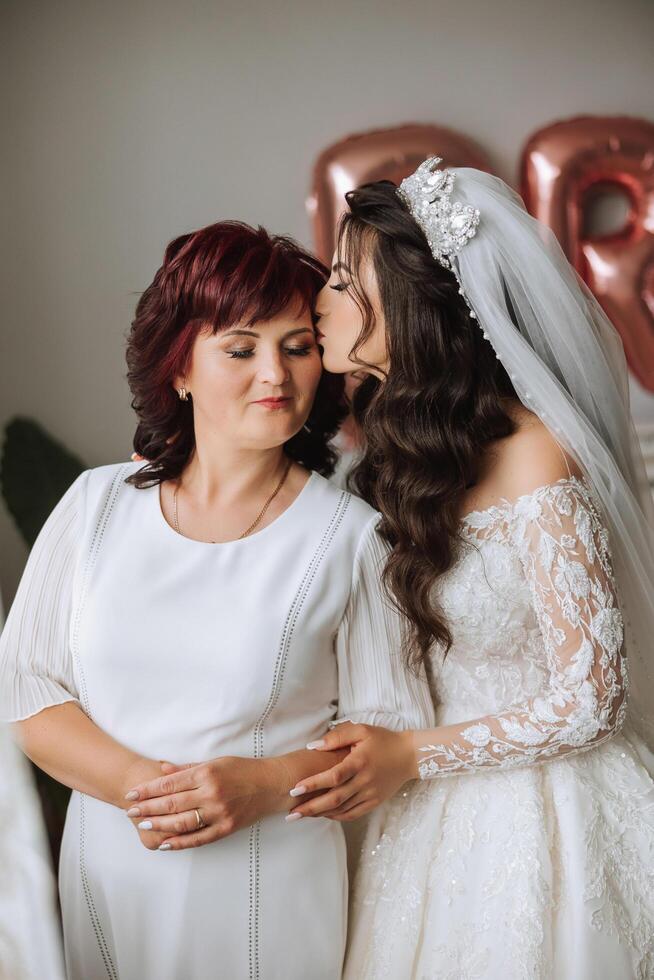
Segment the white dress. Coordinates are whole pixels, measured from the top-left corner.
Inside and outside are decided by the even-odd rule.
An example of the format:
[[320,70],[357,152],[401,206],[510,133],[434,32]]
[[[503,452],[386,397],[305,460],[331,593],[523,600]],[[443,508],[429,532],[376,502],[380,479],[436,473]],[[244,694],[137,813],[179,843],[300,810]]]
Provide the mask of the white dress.
[[[142,464],[124,463],[84,471],[57,505],[35,543],[0,641],[0,677],[5,721],[23,719],[50,705],[74,699],[99,727],[139,754],[180,764],[231,754],[257,758],[289,752],[322,735],[337,715],[396,728],[415,725],[432,711],[427,688],[402,670],[397,617],[382,599],[379,572],[385,551],[374,529],[379,517],[367,504],[313,473],[292,505],[266,528],[244,539],[215,545],[178,536],[162,515],[158,487],[138,490],[123,479]],[[147,851],[124,810],[74,790],[68,807],[59,870],[68,980],[338,980],[345,946],[347,879],[342,826],[324,819],[286,823],[282,815],[272,815],[224,840],[181,852]]]
[[349,980],[643,980],[654,976],[654,761],[640,738],[625,724],[626,670],[622,621],[611,564],[608,536],[592,493],[583,481],[567,477],[509,502],[467,515],[462,522],[458,559],[437,584],[438,599],[450,625],[454,643],[445,659],[436,651],[433,660],[438,729],[428,732],[419,748],[420,781],[369,828],[354,888],[351,933],[344,977]]

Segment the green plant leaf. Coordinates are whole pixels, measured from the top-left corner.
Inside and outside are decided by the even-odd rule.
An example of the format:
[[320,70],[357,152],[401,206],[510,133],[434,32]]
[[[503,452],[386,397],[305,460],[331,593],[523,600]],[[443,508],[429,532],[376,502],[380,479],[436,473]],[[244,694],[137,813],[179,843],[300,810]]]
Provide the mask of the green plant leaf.
[[50,435],[41,425],[31,419],[16,417],[7,424],[4,435],[0,475],[2,493],[8,509],[25,541],[31,547],[46,519],[71,484],[86,467],[81,460]]

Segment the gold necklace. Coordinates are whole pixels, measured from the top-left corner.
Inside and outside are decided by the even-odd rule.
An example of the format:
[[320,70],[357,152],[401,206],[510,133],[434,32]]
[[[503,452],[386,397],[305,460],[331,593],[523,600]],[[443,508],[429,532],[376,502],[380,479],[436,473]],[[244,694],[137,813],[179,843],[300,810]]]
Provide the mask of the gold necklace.
[[[241,534],[237,540],[242,539],[250,534],[258,525],[264,516],[268,508],[280,491],[288,475],[293,459],[289,459],[280,480],[270,496],[267,499],[258,515],[253,523]],[[179,479],[176,483],[173,495],[173,522],[174,530],[179,534],[181,534],[178,516],[178,507],[177,496],[181,482]],[[217,543],[213,541],[210,543]]]

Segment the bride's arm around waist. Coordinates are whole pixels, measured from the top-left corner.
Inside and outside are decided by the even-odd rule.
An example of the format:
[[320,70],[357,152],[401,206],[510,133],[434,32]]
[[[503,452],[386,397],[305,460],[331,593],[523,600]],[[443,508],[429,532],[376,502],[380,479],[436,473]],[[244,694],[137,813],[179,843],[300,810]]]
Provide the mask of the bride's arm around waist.
[[427,779],[538,764],[592,748],[620,731],[626,715],[627,679],[622,620],[613,573],[608,534],[592,498],[583,485],[570,481],[552,483],[517,525],[515,541],[539,623],[548,667],[548,681],[537,695],[497,713],[468,719],[456,724],[397,734],[385,728],[362,725],[341,725],[322,740],[321,749],[351,748],[347,762],[307,784],[311,790],[335,787],[330,796],[314,800],[301,807],[302,814],[347,817],[353,777],[366,785],[369,797],[381,801],[408,779]]

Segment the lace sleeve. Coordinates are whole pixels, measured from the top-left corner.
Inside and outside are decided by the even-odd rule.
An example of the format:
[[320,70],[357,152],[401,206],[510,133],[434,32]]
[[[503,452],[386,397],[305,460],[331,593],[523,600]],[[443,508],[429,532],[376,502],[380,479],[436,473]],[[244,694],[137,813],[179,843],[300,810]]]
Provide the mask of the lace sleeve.
[[418,767],[422,779],[492,767],[506,768],[537,763],[599,744],[621,728],[626,711],[626,666],[623,651],[623,624],[616,594],[607,532],[590,495],[582,483],[574,479],[545,488],[545,493],[528,497],[517,511],[510,532],[529,583],[547,658],[549,677],[547,688],[532,699],[496,714],[418,734]]

